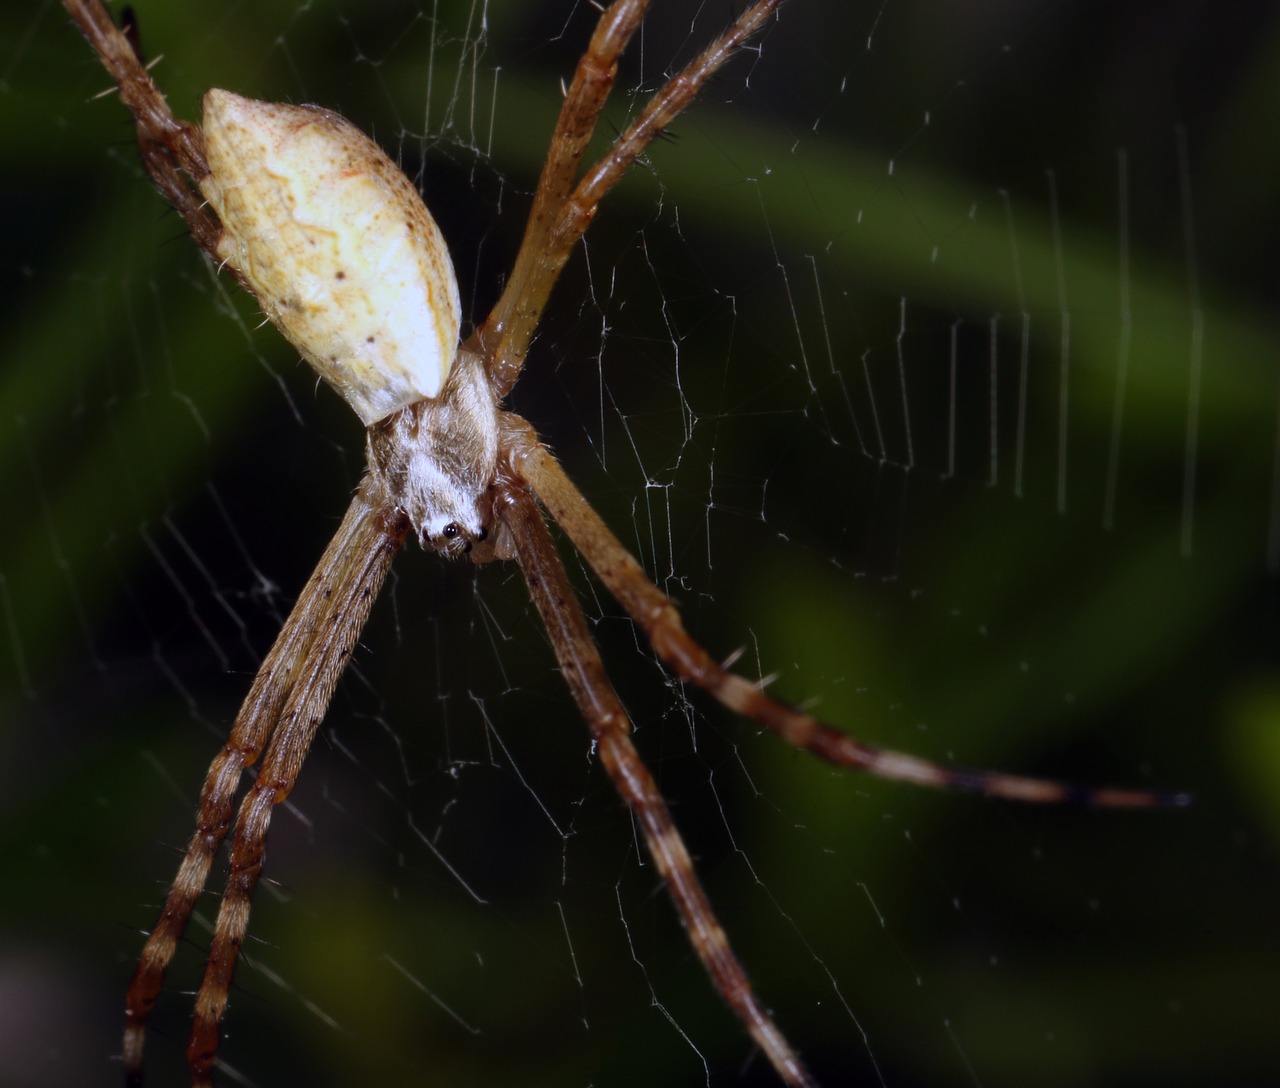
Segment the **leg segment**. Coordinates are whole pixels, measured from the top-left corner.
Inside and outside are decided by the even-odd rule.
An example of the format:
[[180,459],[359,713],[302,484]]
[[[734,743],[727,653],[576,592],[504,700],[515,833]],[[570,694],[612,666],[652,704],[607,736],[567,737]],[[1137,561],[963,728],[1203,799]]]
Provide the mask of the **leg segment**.
[[120,98],[133,114],[144,167],[171,206],[182,216],[196,241],[217,261],[216,248],[222,226],[206,209],[204,200],[195,186],[209,173],[201,130],[196,125],[175,118],[166,101],[124,33],[117,28],[99,0],[63,0],[68,11],[88,39],[108,73],[116,82]]
[[603,765],[639,823],[658,870],[673,899],[690,941],[721,996],[742,1022],[785,1084],[800,1088],[813,1088],[813,1080],[758,998],[715,915],[658,788],[630,740],[630,721],[609,681],[579,605],[535,501],[527,491],[515,491],[500,514],[515,543],[517,557],[533,599],[550,636],[562,672],[598,746]]
[[539,498],[609,590],[644,631],[658,656],[679,676],[707,691],[728,708],[763,724],[791,744],[836,765],[863,769],[880,777],[902,780],[925,786],[970,791],[1024,802],[1051,803],[1074,801],[1106,807],[1142,807],[1187,803],[1186,795],[1140,790],[1080,788],[1060,783],[988,771],[949,768],[911,755],[867,745],[768,695],[759,688],[721,666],[684,629],[675,605],[648,577],[641,566],[614,535],[543,446],[530,445],[519,468]]
[[[124,1063],[127,1083],[140,1085],[146,1023],[160,991],[163,975],[206,880],[215,856],[231,824],[234,799],[243,769],[255,762],[274,730],[275,736],[263,768],[242,809],[241,823],[251,798],[267,789],[280,790],[283,778],[296,775],[306,747],[298,751],[296,718],[303,708],[320,721],[336,678],[332,658],[338,657],[338,673],[366,619],[377,590],[404,535],[404,527],[394,524],[376,498],[371,483],[364,483],[264,661],[237,716],[227,742],[212,763],[201,792],[196,829],[156,924],[147,940],[126,999]],[[311,661],[320,651],[326,655],[327,671]],[[219,916],[218,932],[231,894],[229,889]],[[233,855],[231,882],[236,883],[236,859]]]
[[568,257],[571,246],[555,252],[548,251],[548,238],[575,183],[584,153],[616,78],[618,59],[640,23],[650,0],[619,0],[602,14],[586,51],[580,59],[560,111],[536,189],[525,232],[504,292],[484,325],[473,334],[467,346],[491,359],[490,378],[504,397],[518,377],[532,332],[538,323],[550,291]]
[[484,353],[489,361],[490,377],[499,397],[505,397],[517,380],[532,337],[560,271],[594,217],[599,203],[655,138],[681,112],[745,42],[761,31],[781,0],[757,0],[681,72],[669,79],[599,161],[589,168],[575,189],[569,192],[581,158],[612,85],[620,53],[637,28],[647,6],[647,0],[619,0],[603,14],[589,48],[581,60],[558,121],[512,276],[488,320],[467,340],[466,349]]

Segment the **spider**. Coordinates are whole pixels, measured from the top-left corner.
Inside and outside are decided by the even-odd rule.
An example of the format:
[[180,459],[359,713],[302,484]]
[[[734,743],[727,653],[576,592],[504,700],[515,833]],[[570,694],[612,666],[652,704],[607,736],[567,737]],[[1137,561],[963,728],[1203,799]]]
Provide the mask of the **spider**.
[[[675,674],[821,760],[888,778],[1030,802],[1077,800],[1108,806],[1150,806],[1182,799],[1148,791],[1087,790],[995,772],[959,770],[863,743],[768,695],[721,664],[686,633],[675,607],[595,512],[525,420],[501,407],[515,384],[551,290],[607,192],[732,56],[773,22],[780,0],[755,0],[682,70],[665,83],[598,161],[583,171],[582,159],[616,74],[619,56],[643,20],[648,0],[617,0],[603,12],[566,92],[510,278],[494,310],[459,343],[460,311],[456,283],[443,238],[410,182],[380,149],[346,120],[320,107],[261,104],[218,89],[206,93],[202,127],[175,118],[132,44],[97,0],[64,0],[134,115],[143,165],[203,250],[256,297],[267,317],[357,412],[367,427],[367,469],[344,518],[263,662],[201,789],[197,826],[127,992],[123,1060],[127,1083],[141,1084],[146,1027],[168,965],[224,839],[231,834],[230,867],[194,1012],[187,1057],[193,1085],[211,1085],[220,1029],[275,806],[288,797],[393,559],[408,537],[451,559],[517,562],[603,767],[631,811],[695,950],[717,991],[786,1085],[815,1083],[751,985],[716,917],[665,803],[630,737],[630,721],[613,689],[545,521],[549,514]],[[235,810],[241,777],[256,762],[259,770]]]

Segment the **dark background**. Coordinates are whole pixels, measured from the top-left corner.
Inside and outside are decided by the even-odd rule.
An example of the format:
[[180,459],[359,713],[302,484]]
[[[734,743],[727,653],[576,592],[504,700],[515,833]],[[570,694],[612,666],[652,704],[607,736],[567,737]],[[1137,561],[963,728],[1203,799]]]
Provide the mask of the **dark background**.
[[[835,773],[673,685],[574,562],[613,675],[725,925],[767,1004],[825,1084],[1267,1084],[1275,1073],[1280,714],[1276,666],[1277,114],[1280,26],[1266,5],[870,5],[790,0],[757,57],[740,58],[610,200],[569,269],[514,399],[716,654],[744,647],[741,670],[863,738],[941,760],[1106,784],[1190,790],[1187,811],[1034,810]],[[216,280],[140,173],[127,121],[92,54],[54,5],[0,15],[0,151],[5,156],[0,521],[0,1083],[115,1084],[124,987],[191,827],[199,782],[260,659],[359,478],[362,436],[349,410],[315,382],[224,276]],[[249,1084],[771,1084],[772,1078],[707,983],[589,746],[513,570],[445,566],[412,548],[402,557],[290,803],[277,816],[221,1056]],[[454,250],[468,324],[488,310],[510,263],[553,113],[594,14],[586,4],[317,3],[137,4],[144,46],[178,114],[195,118],[204,87],[336,107],[377,136],[420,183]],[[217,890],[190,927],[149,1038],[150,1084],[175,1084]],[[674,14],[660,5],[619,79],[626,93],[687,57],[736,4]],[[1118,148],[1126,151],[1128,227],[1119,227]],[[1195,498],[1185,516],[1190,425]],[[1116,442],[1117,372],[1126,373]]]

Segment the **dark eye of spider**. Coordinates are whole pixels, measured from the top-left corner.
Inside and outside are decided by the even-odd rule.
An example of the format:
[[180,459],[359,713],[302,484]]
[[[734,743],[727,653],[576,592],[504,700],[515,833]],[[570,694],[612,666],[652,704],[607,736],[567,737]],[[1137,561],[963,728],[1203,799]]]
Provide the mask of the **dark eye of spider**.
[[442,529],[442,536],[447,540],[451,540],[455,538],[461,533],[461,529],[457,523],[450,522]]

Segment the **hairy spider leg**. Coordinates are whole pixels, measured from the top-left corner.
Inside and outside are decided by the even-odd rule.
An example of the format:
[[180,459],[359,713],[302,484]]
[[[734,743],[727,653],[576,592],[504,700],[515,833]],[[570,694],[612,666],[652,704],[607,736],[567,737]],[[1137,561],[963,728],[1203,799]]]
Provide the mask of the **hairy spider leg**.
[[597,35],[579,65],[559,117],[540,183],[555,184],[558,201],[535,201],[510,280],[488,319],[468,338],[467,347],[485,354],[490,361],[490,375],[500,398],[516,384],[532,336],[561,270],[595,215],[600,202],[656,137],[696,98],[709,80],[752,38],[762,32],[781,0],[757,0],[696,57],[652,95],[641,112],[614,141],[605,155],[587,169],[575,189],[568,189],[616,73],[617,55],[638,25],[648,0],[621,0],[602,15]]
[[656,654],[680,677],[701,687],[729,709],[763,724],[787,742],[835,765],[861,769],[875,775],[930,787],[973,792],[1016,801],[1051,804],[1069,802],[1116,808],[1186,805],[1187,794],[1147,790],[1087,787],[985,770],[953,768],[907,754],[864,743],[763,692],[760,687],[727,670],[684,630],[677,607],[653,582],[583,496],[545,447],[531,446],[519,467],[538,497],[608,589],[644,631]]
[[357,494],[259,670],[227,740],[210,767],[201,791],[196,828],[159,918],[148,937],[126,997],[124,1064],[128,1084],[140,1084],[146,1025],[167,968],[230,824],[240,777],[270,741],[267,757],[242,805],[233,847],[231,868],[199,997],[191,1043],[193,1080],[207,1082],[214,1049],[208,1041],[226,1004],[226,988],[248,917],[248,899],[261,867],[267,818],[260,809],[264,797],[272,806],[288,795],[323,712],[408,526],[388,519],[388,510],[365,484]]
[[573,589],[531,492],[515,489],[508,494],[499,515],[510,530],[529,591],[551,639],[561,671],[597,745],[602,765],[641,827],[648,850],[672,898],[689,939],[717,991],[746,1028],[784,1083],[795,1088],[815,1088],[815,1084],[801,1061],[758,998],[712,908],[660,791],[630,739],[631,722],[610,682]]

